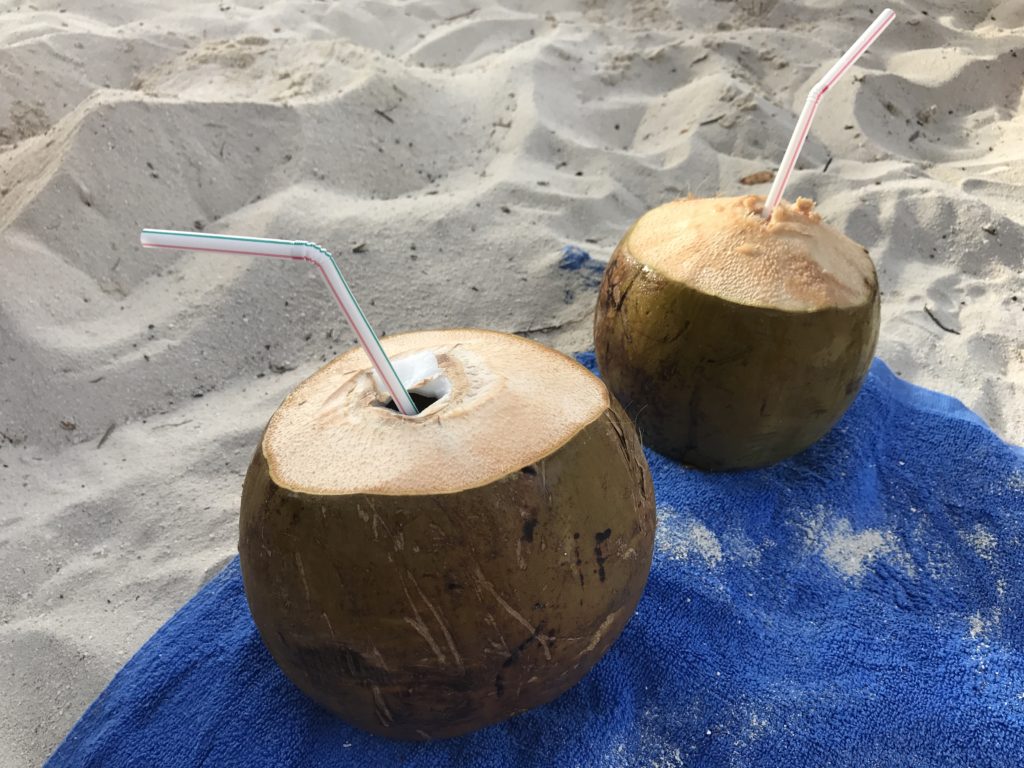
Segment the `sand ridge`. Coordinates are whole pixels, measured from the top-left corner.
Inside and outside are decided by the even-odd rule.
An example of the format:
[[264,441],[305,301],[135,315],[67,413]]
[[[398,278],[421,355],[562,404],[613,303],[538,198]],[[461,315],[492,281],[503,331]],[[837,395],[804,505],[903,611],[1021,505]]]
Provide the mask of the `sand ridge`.
[[[302,264],[142,251],[135,243],[143,225],[310,239],[334,251],[375,327],[386,334],[421,328],[476,326],[524,333],[571,352],[588,346],[596,288],[587,270],[559,270],[560,247],[573,242],[605,261],[628,226],[648,209],[684,195],[766,193],[768,185],[738,181],[777,164],[808,88],[881,9],[866,0],[614,0],[556,0],[543,13],[521,0],[199,3],[0,0],[0,494],[0,727],[6,737],[0,765],[38,765],[132,652],[235,551],[240,483],[260,430],[288,390],[353,341],[317,274]],[[1024,14],[1013,0],[935,0],[926,15],[908,0],[891,0],[898,20],[826,100],[786,197],[814,197],[825,221],[872,251],[883,296],[879,355],[905,378],[960,397],[1009,440],[1024,441],[1024,177],[1021,170]]]

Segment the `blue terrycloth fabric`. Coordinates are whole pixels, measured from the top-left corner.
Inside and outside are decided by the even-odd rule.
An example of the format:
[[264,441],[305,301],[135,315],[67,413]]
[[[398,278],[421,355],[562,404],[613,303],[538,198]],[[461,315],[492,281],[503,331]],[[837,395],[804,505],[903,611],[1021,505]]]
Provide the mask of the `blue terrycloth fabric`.
[[649,453],[659,505],[657,544],[651,577],[637,614],[609,653],[579,685],[549,705],[467,737],[436,743],[394,743],[358,732],[313,705],[283,677],[262,645],[247,609],[236,560],[158,632],[114,679],[50,759],[51,767],[189,766],[458,766],[928,766],[1016,766],[1024,763],[1024,451],[1004,444],[957,401],[903,383],[877,361],[852,409],[824,440],[799,456],[766,470],[704,475]]
[[592,258],[588,252],[574,245],[565,245],[562,250],[562,255],[558,265],[560,269],[578,273],[583,278],[583,284],[589,288],[596,288],[602,281],[606,264]]

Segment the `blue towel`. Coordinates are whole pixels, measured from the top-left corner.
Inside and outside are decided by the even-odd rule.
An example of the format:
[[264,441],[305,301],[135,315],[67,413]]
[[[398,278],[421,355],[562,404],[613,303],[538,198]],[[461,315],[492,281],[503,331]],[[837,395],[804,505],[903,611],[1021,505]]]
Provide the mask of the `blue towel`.
[[466,737],[435,743],[396,743],[361,733],[317,708],[287,681],[263,647],[246,606],[237,559],[170,620],[121,671],[58,748],[48,765],[113,768],[124,766],[456,766],[460,768],[491,766],[1019,766],[1024,760],[1024,451],[1003,443],[958,401],[905,384],[877,361],[852,409],[826,438],[803,454],[766,470],[706,475],[648,453],[657,492],[659,521],[653,570],[637,613],[613,648],[582,682],[551,704]]

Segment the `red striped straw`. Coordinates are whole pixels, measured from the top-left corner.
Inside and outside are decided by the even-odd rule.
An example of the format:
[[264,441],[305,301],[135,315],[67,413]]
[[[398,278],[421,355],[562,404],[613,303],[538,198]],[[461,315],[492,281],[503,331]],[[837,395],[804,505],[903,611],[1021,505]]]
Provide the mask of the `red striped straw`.
[[810,90],[780,166],[766,200],[762,214],[765,219],[770,218],[773,209],[781,200],[785,189],[795,167],[796,161],[809,133],[812,121],[823,97],[866,51],[895,18],[895,12],[886,8],[850,48]]

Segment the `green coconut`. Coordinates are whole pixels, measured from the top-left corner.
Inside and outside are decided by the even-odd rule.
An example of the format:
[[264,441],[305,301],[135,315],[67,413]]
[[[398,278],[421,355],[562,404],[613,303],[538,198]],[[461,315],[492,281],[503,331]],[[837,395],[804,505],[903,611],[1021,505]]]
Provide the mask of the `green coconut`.
[[761,216],[764,198],[754,196],[677,200],[653,209],[638,220],[622,239],[608,264],[600,291],[594,325],[596,356],[604,380],[636,422],[644,442],[663,454],[704,469],[723,470],[768,465],[803,450],[827,433],[853,401],[872,361],[879,329],[879,296],[876,272],[866,249],[822,222],[809,200],[778,204],[767,221]]
[[397,414],[376,392],[367,358],[357,349],[339,356],[297,387],[275,413],[261,438],[245,480],[241,506],[239,548],[246,596],[264,643],[287,676],[314,700],[358,728],[399,739],[433,739],[463,734],[548,702],[577,682],[603,655],[633,614],[650,570],[655,523],[652,481],[635,428],[603,383],[571,358],[517,336],[477,330],[452,330],[392,336],[383,343],[392,358],[428,350],[437,356],[445,395],[413,417]]

